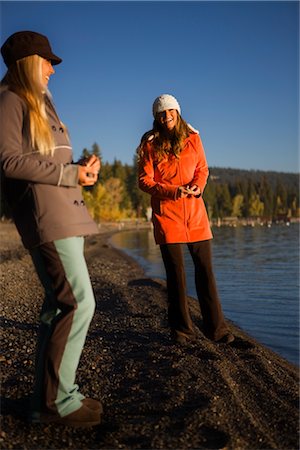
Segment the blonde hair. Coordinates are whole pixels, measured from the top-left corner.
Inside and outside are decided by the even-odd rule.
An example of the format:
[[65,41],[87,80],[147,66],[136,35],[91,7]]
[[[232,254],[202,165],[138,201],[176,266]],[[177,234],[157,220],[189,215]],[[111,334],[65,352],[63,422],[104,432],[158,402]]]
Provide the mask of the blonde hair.
[[54,150],[55,144],[51,129],[47,117],[45,103],[45,87],[42,82],[42,58],[37,55],[32,55],[16,61],[13,65],[9,67],[8,71],[0,85],[7,85],[9,89],[19,95],[25,102],[28,108],[29,116],[31,142],[33,149],[38,151],[43,155],[52,155]]
[[177,111],[177,122],[174,128],[171,132],[166,131],[162,125],[159,120],[155,119],[153,123],[153,129],[150,131],[144,134],[141,140],[141,143],[137,150],[140,157],[142,157],[143,153],[143,148],[149,137],[153,136],[152,143],[155,149],[155,154],[158,161],[161,161],[162,159],[170,154],[172,154],[179,159],[181,150],[183,149],[184,141],[188,137],[190,133],[190,129],[188,125],[180,115]]

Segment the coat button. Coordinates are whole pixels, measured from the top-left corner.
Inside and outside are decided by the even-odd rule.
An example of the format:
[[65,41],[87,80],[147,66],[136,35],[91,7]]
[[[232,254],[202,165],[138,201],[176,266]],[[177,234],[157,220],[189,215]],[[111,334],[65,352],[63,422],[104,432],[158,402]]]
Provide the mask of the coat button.
[[56,131],[56,128],[53,124],[52,126],[52,130],[55,131]]
[[64,129],[61,127],[60,126],[59,131],[62,133],[64,133]]
[[80,203],[76,200],[74,200],[74,205],[78,206],[79,204]]

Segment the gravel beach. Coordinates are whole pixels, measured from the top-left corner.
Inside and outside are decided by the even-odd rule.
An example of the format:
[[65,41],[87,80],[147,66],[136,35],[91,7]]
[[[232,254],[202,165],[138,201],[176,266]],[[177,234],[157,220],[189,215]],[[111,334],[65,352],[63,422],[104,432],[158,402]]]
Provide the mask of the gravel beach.
[[28,400],[33,384],[34,357],[39,315],[43,293],[28,254],[23,248],[13,223],[0,223],[1,276],[1,402],[2,424],[0,443],[2,449],[193,449],[266,449],[295,450],[299,448],[298,431],[299,412],[298,405],[298,368],[263,346],[230,322],[230,328],[237,338],[231,345],[215,344],[206,339],[201,332],[201,317],[197,301],[189,299],[193,319],[198,328],[198,340],[187,347],[175,346],[170,339],[166,318],[166,291],[163,282],[146,278],[144,272],[133,260],[110,245],[109,238],[116,229],[102,227],[99,234],[86,239],[86,255],[97,304],[96,312],[89,331],[78,371],[77,381],[84,395],[101,399],[104,406],[103,422],[100,426],[86,430],[74,429],[60,425],[40,425],[27,423]]

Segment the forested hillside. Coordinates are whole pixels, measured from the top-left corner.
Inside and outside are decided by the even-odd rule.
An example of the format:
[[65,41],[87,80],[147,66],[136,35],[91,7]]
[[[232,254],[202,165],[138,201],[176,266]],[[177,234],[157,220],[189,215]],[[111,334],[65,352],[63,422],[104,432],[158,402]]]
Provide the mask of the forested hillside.
[[261,218],[265,220],[275,220],[285,218],[299,217],[299,174],[295,173],[285,173],[269,171],[250,171],[227,168],[216,168],[214,167],[210,169],[210,177],[205,192],[204,196],[211,218],[237,217],[238,218]]
[[[228,168],[222,168],[212,167],[206,188],[203,196],[211,220],[256,219],[268,222],[274,220],[289,220],[293,218],[299,218],[299,173],[286,173],[267,171],[251,171]],[[150,196],[140,191],[137,185],[137,158],[134,156],[132,165],[124,164],[115,158],[114,163],[102,162],[99,181],[93,188],[84,188],[83,193],[87,205],[92,215],[97,222],[141,218],[149,214]],[[90,150],[84,149],[81,156],[85,157],[93,153],[97,155],[102,159],[99,146],[95,143]],[[3,196],[1,196],[1,217],[10,215]]]

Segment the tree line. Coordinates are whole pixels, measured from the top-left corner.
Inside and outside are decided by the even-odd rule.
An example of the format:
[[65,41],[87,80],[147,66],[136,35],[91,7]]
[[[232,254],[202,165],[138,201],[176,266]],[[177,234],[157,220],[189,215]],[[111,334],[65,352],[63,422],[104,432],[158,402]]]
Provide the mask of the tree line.
[[[267,171],[253,171],[225,168],[218,168],[212,167],[210,171],[210,175],[203,197],[211,220],[215,219],[234,218],[240,219],[253,218],[259,218],[269,221],[285,218],[299,218],[299,174]],[[99,222],[104,221],[115,221],[125,219],[142,218],[146,217],[150,206],[150,196],[139,189],[137,181],[137,155],[134,155],[132,165],[124,164],[116,158],[112,163],[102,162],[99,180],[93,188],[84,189],[84,197],[87,205],[94,219]],[[94,143],[91,150],[84,149],[81,156],[85,157],[94,153],[102,159],[99,145]]]
[[[227,168],[220,168],[212,167],[206,188],[203,196],[210,219],[215,220],[227,218],[245,219],[252,218],[260,218],[266,221],[282,219],[299,218],[299,174],[267,171],[251,171]],[[96,222],[111,221],[118,221],[126,219],[140,219],[148,216],[150,205],[150,195],[143,192],[138,188],[137,176],[138,170],[137,155],[134,155],[132,165],[124,164],[116,158],[113,163],[103,162],[100,147],[95,142],[90,149],[83,149],[80,159],[94,154],[101,158],[102,163],[98,182],[91,188],[83,188],[83,194],[85,202],[92,216]],[[1,195],[1,217],[9,217],[10,215],[5,199]]]

